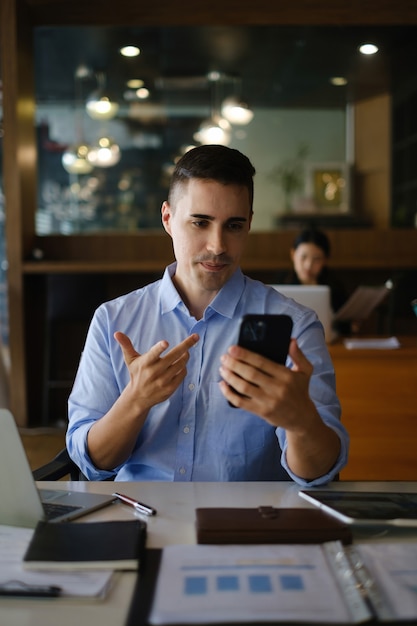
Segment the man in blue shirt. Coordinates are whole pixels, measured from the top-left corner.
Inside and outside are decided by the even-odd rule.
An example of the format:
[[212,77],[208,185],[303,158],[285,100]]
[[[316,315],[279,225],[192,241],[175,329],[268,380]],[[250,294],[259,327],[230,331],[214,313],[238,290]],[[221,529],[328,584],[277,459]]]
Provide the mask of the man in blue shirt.
[[[314,312],[284,297],[272,288],[241,274],[240,263],[252,220],[254,169],[248,158],[237,150],[208,144],[190,150],[177,163],[167,199],[162,206],[162,223],[172,240],[176,262],[167,267],[161,280],[99,306],[92,320],[69,403],[68,451],[88,479],[193,481],[294,480],[301,485],[321,485],[331,480],[347,463],[349,437],[340,420],[340,405],[336,395],[334,372],[321,325]],[[280,313],[292,316],[293,334],[285,367],[236,345],[240,318],[247,313]]]

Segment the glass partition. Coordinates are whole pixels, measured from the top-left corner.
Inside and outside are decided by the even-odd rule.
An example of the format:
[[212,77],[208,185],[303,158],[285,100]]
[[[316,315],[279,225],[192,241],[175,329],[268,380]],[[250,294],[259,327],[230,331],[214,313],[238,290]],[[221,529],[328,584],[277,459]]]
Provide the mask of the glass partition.
[[[355,102],[392,91],[393,51],[405,40],[399,28],[333,27],[212,27],[112,27],[39,27],[35,29],[36,123],[38,140],[38,205],[36,225],[37,235],[89,233],[108,231],[136,232],[160,227],[160,207],[167,194],[169,178],[176,159],[191,146],[206,143],[222,143],[241,150],[251,158],[257,170],[253,230],[271,230],[289,215],[326,215],[338,218],[354,215],[352,203],[352,170],[354,166],[350,115]],[[375,55],[360,54],[359,44],[373,42],[380,48]]]

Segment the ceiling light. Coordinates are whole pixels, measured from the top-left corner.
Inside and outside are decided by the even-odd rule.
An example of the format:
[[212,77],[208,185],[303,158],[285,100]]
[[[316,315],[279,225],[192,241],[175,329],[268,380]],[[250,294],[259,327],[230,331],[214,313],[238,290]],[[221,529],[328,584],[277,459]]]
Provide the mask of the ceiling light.
[[146,99],[149,97],[150,93],[148,89],[144,87],[140,87],[142,88],[137,89],[136,94],[139,99]]
[[347,83],[348,82],[346,78],[341,76],[336,76],[331,78],[330,79],[330,83],[335,86],[345,86]]
[[101,94],[98,90],[91,95],[87,101],[86,106],[87,112],[91,118],[96,119],[111,119],[116,116],[119,106],[116,102],[111,100],[108,96]]
[[378,48],[375,44],[371,43],[365,43],[361,45],[360,44],[359,50],[362,54],[367,55],[372,55],[378,52]]
[[222,115],[230,122],[233,124],[244,125],[250,123],[253,118],[254,113],[250,108],[247,103],[242,101],[234,96],[226,98],[223,102],[221,110]]
[[211,82],[215,82],[220,81],[220,80],[222,77],[222,73],[216,70],[212,70],[207,73],[207,79]]
[[229,122],[225,119],[215,115],[214,117],[204,121],[200,126],[199,130],[194,135],[194,139],[202,144],[214,144],[227,145],[230,143],[231,135],[231,128]]
[[75,78],[78,79],[84,79],[88,78],[92,75],[92,71],[90,67],[85,64],[81,63],[76,69],[75,72]]
[[121,154],[119,146],[109,137],[103,137],[98,140],[98,144],[90,149],[87,156],[88,161],[94,166],[101,167],[111,167],[117,164],[120,160]]
[[136,78],[137,79],[132,79],[128,80],[126,84],[127,86],[128,87],[132,89],[137,89],[143,86],[144,85],[144,81],[142,79]]
[[87,159],[89,151],[89,148],[86,144],[82,143],[68,147],[62,155],[62,164],[65,170],[71,174],[88,174],[93,170],[93,166]]
[[126,57],[135,57],[139,55],[140,53],[140,49],[136,46],[130,45],[128,45],[121,48],[120,51],[121,54]]
[[102,72],[97,75],[98,88],[87,98],[86,109],[89,116],[94,119],[111,119],[115,117],[118,111],[119,107],[118,103],[116,101],[111,99],[110,95],[105,91],[105,76]]

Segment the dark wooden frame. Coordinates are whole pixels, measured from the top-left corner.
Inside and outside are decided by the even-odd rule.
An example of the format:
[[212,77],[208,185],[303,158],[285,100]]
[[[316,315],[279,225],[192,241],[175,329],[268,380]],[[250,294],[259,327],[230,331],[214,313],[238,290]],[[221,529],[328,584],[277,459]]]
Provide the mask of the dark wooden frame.
[[[36,148],[34,122],[34,102],[32,34],[36,25],[121,25],[125,24],[158,25],[234,24],[327,25],[402,25],[417,24],[417,4],[411,0],[352,0],[348,3],[337,0],[301,0],[285,1],[213,0],[208,4],[185,0],[174,3],[168,0],[155,0],[151,2],[120,0],[116,4],[112,0],[0,0],[0,53],[2,64],[4,129],[4,184],[6,197],[10,335],[11,373],[11,408],[19,425],[26,426],[28,417],[27,381],[30,374],[27,355],[32,343],[31,330],[25,325],[31,314],[35,293],[25,289],[25,276],[38,273],[78,271],[119,272],[146,272],[161,269],[172,256],[170,242],[165,235],[113,237],[111,249],[119,251],[108,258],[109,238],[104,236],[63,238],[59,237],[40,238],[36,236],[34,222],[36,207]],[[413,231],[378,233],[370,231],[341,239],[335,263],[348,267],[349,263],[382,266],[393,252],[389,263],[403,267],[416,267],[417,233]],[[254,236],[245,259],[246,267],[271,268],[287,262],[286,256],[291,233],[277,233]],[[45,260],[39,263],[33,260],[33,250],[42,247]],[[340,237],[336,231],[331,237]]]

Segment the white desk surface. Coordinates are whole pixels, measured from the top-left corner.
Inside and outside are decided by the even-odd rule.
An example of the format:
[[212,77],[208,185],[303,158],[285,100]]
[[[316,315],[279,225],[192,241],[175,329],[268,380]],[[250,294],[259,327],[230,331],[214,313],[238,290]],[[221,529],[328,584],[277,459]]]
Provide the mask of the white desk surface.
[[[291,482],[205,483],[132,482],[128,483],[99,482],[42,482],[37,485],[43,488],[68,488],[105,493],[116,491],[127,494],[156,508],[158,512],[155,517],[147,518],[148,526],[147,547],[160,548],[170,544],[188,544],[196,542],[194,522],[195,508],[223,506],[240,507],[254,507],[265,505],[288,507],[312,507],[298,496],[298,486]],[[0,626],[90,626],[95,623],[104,626],[124,626],[128,611],[137,574],[131,573],[122,573],[114,588],[104,601],[78,601],[74,599],[28,599],[0,598]],[[340,482],[331,484],[327,489],[338,489],[396,491],[408,491],[417,492],[417,482]],[[95,521],[107,519],[131,519],[136,515],[131,507],[118,503],[84,518],[81,521]],[[397,531],[399,539],[407,537]],[[371,540],[372,536],[368,535],[366,540]],[[384,540],[378,537],[374,540]]]

